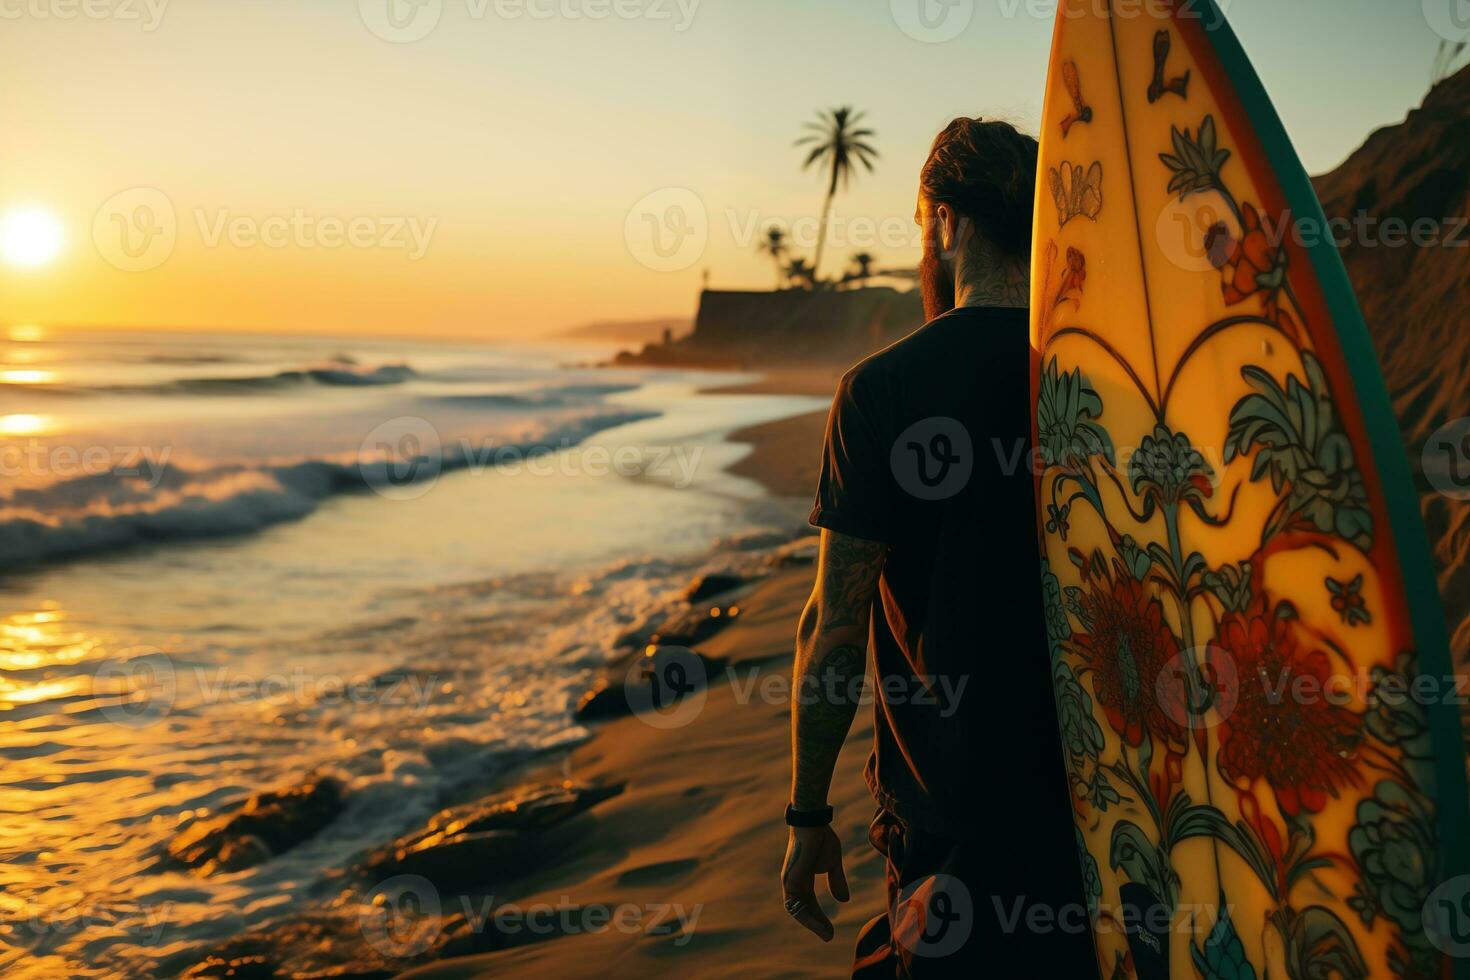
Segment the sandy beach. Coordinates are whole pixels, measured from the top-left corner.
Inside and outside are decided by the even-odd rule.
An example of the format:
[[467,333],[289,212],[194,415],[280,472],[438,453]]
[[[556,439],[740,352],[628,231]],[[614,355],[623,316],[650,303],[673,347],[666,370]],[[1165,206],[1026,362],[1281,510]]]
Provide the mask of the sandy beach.
[[[786,833],[779,815],[788,795],[788,718],[784,698],[795,622],[811,584],[811,568],[802,565],[777,571],[738,600],[743,612],[736,624],[698,647],[705,656],[727,659],[728,674],[712,678],[704,707],[688,725],[670,731],[654,727],[634,715],[603,723],[591,740],[551,765],[528,773],[528,782],[570,778],[599,784],[627,782],[624,793],[578,818],[574,845],[501,899],[520,907],[584,905],[681,910],[690,927],[671,935],[649,935],[658,929],[608,927],[482,955],[443,960],[409,972],[414,979],[517,975],[572,977],[619,975],[718,977],[838,977],[847,975],[855,933],[883,904],[883,865],[865,839],[873,807],[860,775],[872,731],[870,715],[862,712],[841,758],[832,794],[852,888],[852,900],[841,906],[827,898],[838,934],[826,945],[793,924],[781,908],[778,878]],[[806,495],[815,477],[824,416],[820,411],[740,431],[730,437],[753,448],[733,469],[781,494]],[[773,374],[738,391],[829,394],[838,375],[828,372]]]
[[[795,624],[811,586],[816,538],[795,530],[732,543],[712,555],[686,597],[671,595],[674,614],[655,623],[648,647],[692,649],[705,680],[670,712],[629,707],[624,680],[645,649],[640,638],[604,668],[600,699],[584,703],[578,718],[591,735],[567,748],[536,752],[526,762],[441,801],[446,809],[397,841],[382,839],[331,875],[314,910],[240,934],[210,948],[184,951],[168,965],[185,977],[297,976],[450,978],[508,976],[846,977],[858,929],[884,906],[883,864],[865,836],[874,808],[861,775],[873,729],[869,711],[861,712],[842,755],[831,795],[853,895],[849,903],[823,902],[836,925],[836,938],[826,945],[793,923],[783,910],[778,880],[787,835],[781,815],[789,794],[789,679]],[[733,431],[724,442],[749,448],[728,467],[802,513],[816,479],[826,412],[814,411]],[[834,369],[776,372],[710,393],[830,397],[840,373]],[[308,782],[283,801],[252,802],[244,811],[266,809],[279,834],[308,824],[316,786]],[[225,823],[220,840],[238,835]]]

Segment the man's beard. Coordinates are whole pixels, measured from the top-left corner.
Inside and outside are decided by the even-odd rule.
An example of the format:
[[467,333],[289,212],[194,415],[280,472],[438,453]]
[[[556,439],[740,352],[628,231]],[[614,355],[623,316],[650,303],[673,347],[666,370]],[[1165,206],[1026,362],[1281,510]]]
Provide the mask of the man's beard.
[[956,304],[956,292],[953,272],[939,254],[935,243],[926,241],[918,272],[919,282],[926,319],[931,320],[954,309]]

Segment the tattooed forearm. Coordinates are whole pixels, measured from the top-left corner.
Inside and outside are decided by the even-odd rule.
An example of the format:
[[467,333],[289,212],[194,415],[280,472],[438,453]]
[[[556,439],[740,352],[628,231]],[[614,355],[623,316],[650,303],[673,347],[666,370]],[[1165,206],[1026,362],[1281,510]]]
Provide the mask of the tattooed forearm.
[[819,583],[822,590],[822,632],[828,632],[848,627],[867,626],[874,586],[883,564],[886,548],[877,543],[828,532],[833,541],[824,543]]
[[793,709],[793,805],[800,810],[818,809],[825,804],[837,758],[862,698],[866,656],[863,647],[849,644],[828,650],[817,665],[810,665],[804,671],[799,664]]
[[868,627],[886,546],[824,530],[815,588],[798,627],[792,706],[793,768],[792,804],[799,809],[818,809],[825,805],[833,770],[857,709],[863,699]]

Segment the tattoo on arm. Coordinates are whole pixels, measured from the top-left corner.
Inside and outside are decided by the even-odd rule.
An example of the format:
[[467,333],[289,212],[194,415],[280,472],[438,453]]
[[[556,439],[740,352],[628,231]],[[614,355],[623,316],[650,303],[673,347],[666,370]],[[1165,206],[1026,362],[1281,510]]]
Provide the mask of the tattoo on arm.
[[824,547],[819,571],[822,606],[821,632],[867,625],[876,583],[886,554],[886,547],[880,544],[827,531],[824,535]]
[[793,709],[793,805],[800,810],[818,809],[824,806],[837,759],[861,700],[866,654],[864,649],[855,645],[844,645],[828,651],[819,668],[801,677],[796,688]]
[[824,530],[816,585],[799,627],[795,665],[792,706],[793,767],[792,804],[798,809],[818,809],[825,805],[835,763],[863,697],[869,620],[887,546]]

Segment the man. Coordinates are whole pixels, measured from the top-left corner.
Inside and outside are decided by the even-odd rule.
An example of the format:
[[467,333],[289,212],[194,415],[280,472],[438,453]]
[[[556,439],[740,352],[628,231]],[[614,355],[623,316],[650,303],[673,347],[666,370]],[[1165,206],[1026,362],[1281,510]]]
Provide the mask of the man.
[[[831,412],[813,522],[822,531],[816,583],[798,628],[793,706],[793,777],[782,885],[787,912],[826,942],[835,934],[815,892],[815,877],[824,874],[833,897],[846,902],[848,890],[827,797],[836,761],[861,698],[870,693],[875,705],[875,740],[865,776],[879,807],[868,838],[887,860],[889,908],[859,934],[854,977],[970,976],[1072,978],[1097,975],[1049,675],[1031,468],[1028,295],[1037,142],[1004,123],[960,118],[939,133],[921,173],[917,216],[926,242],[920,273],[927,323],[908,337],[863,361],[841,380]],[[875,680],[862,687],[870,640]]]

